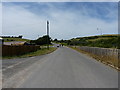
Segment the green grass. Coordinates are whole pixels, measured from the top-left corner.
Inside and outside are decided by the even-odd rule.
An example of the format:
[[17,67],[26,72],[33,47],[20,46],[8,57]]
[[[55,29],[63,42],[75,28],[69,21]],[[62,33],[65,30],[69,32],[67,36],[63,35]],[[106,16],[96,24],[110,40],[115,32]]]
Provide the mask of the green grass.
[[40,56],[41,55],[48,54],[56,50],[58,48],[50,47],[49,50],[46,48],[41,48],[41,49],[34,52],[31,52],[23,55],[17,56],[10,56],[2,57],[2,59],[8,59],[19,58],[23,58],[35,56]]
[[84,37],[76,38],[69,40],[72,41],[68,44],[71,45],[83,46],[96,47],[109,48],[120,48],[120,47],[118,47],[119,43],[120,43],[118,39],[118,35],[114,34],[112,35],[102,35],[94,36]]
[[19,38],[3,38],[4,42],[8,42],[15,41],[29,41],[31,40]]

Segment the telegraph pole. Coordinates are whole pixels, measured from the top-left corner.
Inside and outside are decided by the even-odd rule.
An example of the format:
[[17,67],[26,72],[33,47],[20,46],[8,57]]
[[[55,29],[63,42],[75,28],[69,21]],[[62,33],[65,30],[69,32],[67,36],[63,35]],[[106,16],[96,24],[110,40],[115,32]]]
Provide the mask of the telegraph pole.
[[47,47],[49,50],[49,21],[47,21],[47,37],[48,35],[47,43]]

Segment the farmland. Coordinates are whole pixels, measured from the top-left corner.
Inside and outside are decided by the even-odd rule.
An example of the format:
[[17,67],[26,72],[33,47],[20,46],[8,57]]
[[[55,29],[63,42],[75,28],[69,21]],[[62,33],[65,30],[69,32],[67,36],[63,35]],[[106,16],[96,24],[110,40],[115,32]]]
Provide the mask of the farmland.
[[101,35],[95,36],[81,37],[71,39],[66,41],[67,44],[70,45],[84,46],[95,47],[110,48],[119,48],[119,45],[120,47],[118,40],[119,42],[119,38],[118,35],[114,34],[116,35],[112,34],[114,35]]
[[10,37],[11,38],[3,38],[4,42],[8,42],[15,41],[31,41],[27,39],[18,38],[14,38]]

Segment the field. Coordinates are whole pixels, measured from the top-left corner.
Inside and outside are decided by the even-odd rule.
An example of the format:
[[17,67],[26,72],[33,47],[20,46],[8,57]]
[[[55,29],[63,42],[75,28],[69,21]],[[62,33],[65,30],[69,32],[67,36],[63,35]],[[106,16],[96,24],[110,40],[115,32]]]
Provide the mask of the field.
[[3,38],[4,42],[8,42],[15,41],[29,41],[31,40],[19,38]]
[[112,35],[104,35],[94,36],[84,37],[74,38],[70,40],[69,39],[68,45],[73,45],[84,46],[95,47],[110,48],[119,48],[119,42],[120,44],[119,40],[118,35],[114,34]]

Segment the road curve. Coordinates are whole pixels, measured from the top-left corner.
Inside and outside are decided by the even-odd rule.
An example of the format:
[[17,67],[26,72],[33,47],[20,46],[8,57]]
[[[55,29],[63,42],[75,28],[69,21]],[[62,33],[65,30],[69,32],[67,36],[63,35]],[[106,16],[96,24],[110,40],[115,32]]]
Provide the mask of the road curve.
[[[74,50],[67,47],[61,47],[57,49],[57,50],[50,54],[46,55],[34,64],[30,69],[30,75],[27,71],[27,78],[23,78],[25,79],[17,86],[20,88],[117,88],[118,86],[118,72],[114,69],[99,62],[89,57]],[[34,60],[36,57],[33,58],[33,59]]]

